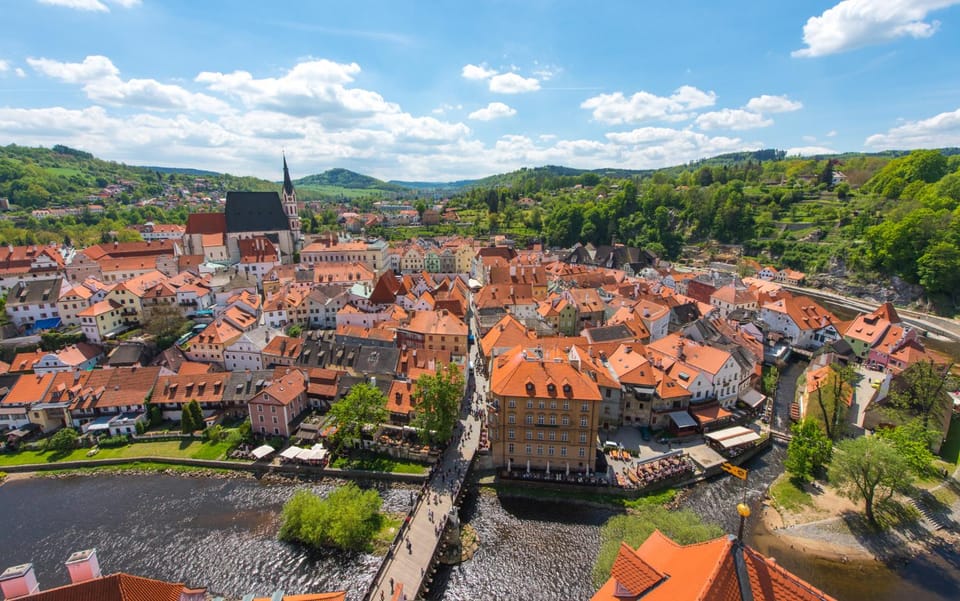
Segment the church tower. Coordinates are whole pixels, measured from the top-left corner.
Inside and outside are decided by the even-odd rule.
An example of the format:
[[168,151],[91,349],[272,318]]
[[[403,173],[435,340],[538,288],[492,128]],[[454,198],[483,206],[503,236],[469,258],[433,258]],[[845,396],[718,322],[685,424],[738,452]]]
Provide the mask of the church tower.
[[283,175],[284,177],[282,195],[282,202],[285,214],[289,221],[289,226],[295,242],[301,239],[301,225],[297,206],[296,195],[289,172],[284,153],[283,160]]

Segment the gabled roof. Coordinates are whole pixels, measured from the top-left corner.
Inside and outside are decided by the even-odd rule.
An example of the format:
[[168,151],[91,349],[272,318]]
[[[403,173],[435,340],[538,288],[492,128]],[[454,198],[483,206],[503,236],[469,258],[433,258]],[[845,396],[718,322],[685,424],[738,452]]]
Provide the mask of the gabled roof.
[[213,234],[217,233],[222,234],[226,233],[226,218],[225,213],[192,213],[188,216],[186,226],[186,234]]
[[[96,404],[98,408],[106,407],[143,404],[149,392],[153,389],[161,370],[161,367],[123,367],[106,370],[95,370],[92,374],[100,372],[109,373],[109,378],[102,395]],[[86,385],[91,386],[93,375]]]
[[[700,543],[680,546],[656,529],[635,551],[623,544],[620,549],[610,578],[593,597],[591,601],[677,601],[738,600],[744,598],[743,592],[748,590],[755,601],[832,601],[832,598],[752,549],[727,536]],[[741,560],[743,566],[742,573],[736,566]]]
[[186,587],[181,583],[170,583],[121,573],[99,578],[97,578],[76,584],[71,584],[19,598],[23,601],[179,601]]
[[481,349],[484,356],[489,357],[495,348],[512,348],[518,345],[528,345],[537,338],[536,334],[527,328],[512,315],[507,314],[484,335],[480,342]]
[[837,324],[836,317],[829,311],[810,298],[805,296],[784,295],[776,300],[762,305],[764,309],[787,315],[801,330],[814,330]]
[[282,204],[279,194],[274,192],[228,192],[225,205],[226,231],[232,233],[259,231],[282,231],[289,230],[290,226],[288,218],[284,213]]
[[602,397],[597,384],[585,373],[575,368],[563,353],[550,353],[545,348],[524,350],[519,346],[493,360],[490,389],[495,394],[501,397],[557,398],[581,401],[600,401]]
[[45,375],[27,374],[19,378],[13,387],[2,401],[3,405],[25,404],[29,404],[40,401],[46,394],[55,376],[52,372]]

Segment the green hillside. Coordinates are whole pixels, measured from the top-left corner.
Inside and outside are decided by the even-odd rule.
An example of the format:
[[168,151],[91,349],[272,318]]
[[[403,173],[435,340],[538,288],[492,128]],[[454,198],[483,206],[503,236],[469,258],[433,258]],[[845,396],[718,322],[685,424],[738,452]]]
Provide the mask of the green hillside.
[[[177,193],[183,188],[192,189],[199,172],[189,169],[139,167],[98,159],[89,153],[60,145],[49,148],[9,145],[0,147],[0,197],[6,197],[14,205],[26,209],[56,206],[69,206],[85,202],[88,196],[97,194],[109,185],[127,182],[125,192],[116,199],[122,203],[137,198],[146,198]],[[279,189],[277,184],[256,178],[204,172],[203,176],[206,181],[205,191],[251,190],[256,191]]]
[[298,187],[324,187],[341,188],[357,190],[377,190],[389,192],[403,192],[408,190],[403,186],[390,183],[345,169],[335,168],[319,174],[311,175],[295,180],[294,185]]

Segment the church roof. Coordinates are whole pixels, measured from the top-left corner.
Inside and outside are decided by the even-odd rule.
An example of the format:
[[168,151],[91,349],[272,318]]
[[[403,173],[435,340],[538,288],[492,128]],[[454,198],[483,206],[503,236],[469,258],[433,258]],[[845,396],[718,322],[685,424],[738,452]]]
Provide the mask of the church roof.
[[227,229],[228,233],[264,231],[284,231],[290,229],[289,221],[284,212],[278,192],[228,192],[226,201],[225,212]]

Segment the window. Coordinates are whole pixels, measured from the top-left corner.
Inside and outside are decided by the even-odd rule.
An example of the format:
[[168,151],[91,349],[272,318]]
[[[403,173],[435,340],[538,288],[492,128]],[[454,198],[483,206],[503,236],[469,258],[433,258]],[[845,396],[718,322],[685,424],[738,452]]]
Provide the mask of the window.
[[538,408],[540,409],[544,409],[545,407],[545,402],[544,400],[540,400],[538,403]]
[[508,446],[508,453],[513,454],[514,452],[514,445],[513,443],[509,443]]
[[588,421],[586,417],[582,417],[580,421],[580,427],[582,428],[586,428],[588,424]]
[[570,409],[570,405],[569,401],[564,401],[563,405],[563,409],[565,410],[569,410]]
[[525,435],[526,440],[532,440],[533,438],[533,432],[529,430],[526,431],[526,437]]
[[570,421],[569,416],[565,415],[564,414],[561,418],[561,422],[563,426],[569,426]]
[[531,414],[527,414],[525,418],[525,421],[527,425],[532,425],[533,423],[533,417]]
[[515,424],[516,422],[516,418],[515,414],[511,413],[509,414],[508,415],[508,424]]
[[563,442],[567,442],[569,438],[569,436],[568,432],[561,432],[561,441]]
[[272,419],[272,422],[275,424],[279,423],[278,422],[278,420],[276,416],[275,415]]
[[587,437],[586,433],[581,433],[579,437],[580,443],[582,443],[582,444],[587,442]]
[[515,430],[511,429],[509,430],[508,431],[508,440],[514,440],[515,438]]
[[544,441],[544,432],[542,431],[538,431],[537,434],[537,439],[542,441],[543,439]]
[[586,449],[582,447],[579,449],[578,455],[582,458],[586,456]]
[[539,414],[537,418],[537,424],[540,425],[544,425],[545,421],[545,417],[543,414]]
[[526,445],[525,450],[527,455],[531,455],[532,453],[532,446],[530,445]]
[[554,456],[555,452],[555,447],[553,446],[549,446],[548,449],[548,455],[550,456]]
[[271,406],[271,413],[276,413],[276,406]]
[[516,400],[514,399],[510,399],[508,402],[508,407],[511,408],[515,408],[516,406]]
[[550,417],[550,425],[554,426],[557,425],[557,417],[555,414],[551,414]]
[[582,403],[581,410],[582,412],[586,412],[589,411],[589,404],[587,403]]
[[557,407],[557,403],[555,400],[550,402],[550,409],[555,410]]
[[527,409],[533,409],[533,402],[532,400],[528,400],[527,403]]
[[537,455],[542,456],[543,454],[543,447],[542,445],[538,445],[537,448]]
[[561,447],[560,448],[560,456],[562,457],[566,457],[567,455],[567,447],[563,446]]
[[553,441],[556,440],[556,431],[550,431],[548,436],[549,440]]

